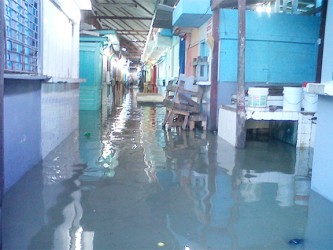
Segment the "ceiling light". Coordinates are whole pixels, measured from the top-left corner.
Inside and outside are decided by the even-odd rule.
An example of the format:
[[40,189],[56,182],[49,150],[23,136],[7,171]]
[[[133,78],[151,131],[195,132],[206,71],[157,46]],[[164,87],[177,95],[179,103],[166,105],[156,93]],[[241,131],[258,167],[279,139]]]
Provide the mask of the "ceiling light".
[[265,5],[261,4],[263,5],[257,5],[256,9],[255,9],[256,11],[261,13],[262,12],[271,13],[272,9],[271,10],[271,5],[269,4]]
[[127,52],[127,49],[123,47],[121,50],[125,52],[126,50]]

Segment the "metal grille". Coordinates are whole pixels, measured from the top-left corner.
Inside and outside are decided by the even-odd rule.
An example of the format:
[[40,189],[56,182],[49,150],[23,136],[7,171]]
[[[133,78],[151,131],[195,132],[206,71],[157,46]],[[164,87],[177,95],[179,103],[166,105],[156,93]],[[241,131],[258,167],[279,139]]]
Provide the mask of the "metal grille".
[[39,14],[39,0],[5,0],[5,9],[6,33],[5,70],[16,72],[37,72],[37,64],[38,46]]

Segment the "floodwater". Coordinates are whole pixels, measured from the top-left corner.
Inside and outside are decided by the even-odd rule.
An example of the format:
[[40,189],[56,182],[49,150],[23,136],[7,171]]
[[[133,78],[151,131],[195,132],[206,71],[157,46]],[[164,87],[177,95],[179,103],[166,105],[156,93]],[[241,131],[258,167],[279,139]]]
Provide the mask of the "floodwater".
[[3,220],[2,235],[3,249],[188,249],[333,249],[333,204],[310,190],[312,150],[297,150],[293,147],[276,141],[248,141],[246,149],[237,150],[212,133],[201,131],[163,130],[161,125],[164,118],[165,109],[158,105],[138,105],[133,94],[126,94],[109,107],[103,107],[102,112],[80,112],[80,127],[42,162],[23,177],[5,196],[2,212]]

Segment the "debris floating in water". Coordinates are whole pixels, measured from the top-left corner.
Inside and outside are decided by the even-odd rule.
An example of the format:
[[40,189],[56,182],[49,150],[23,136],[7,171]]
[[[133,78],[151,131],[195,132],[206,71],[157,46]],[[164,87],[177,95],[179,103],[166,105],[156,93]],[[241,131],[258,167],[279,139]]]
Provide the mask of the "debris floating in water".
[[85,132],[84,135],[85,137],[90,138],[91,134],[90,132]]
[[166,244],[162,242],[158,242],[157,245],[160,247],[164,247],[165,245]]
[[291,239],[289,242],[289,244],[294,245],[298,245],[303,243],[305,241],[303,239],[299,239],[295,238],[297,239]]

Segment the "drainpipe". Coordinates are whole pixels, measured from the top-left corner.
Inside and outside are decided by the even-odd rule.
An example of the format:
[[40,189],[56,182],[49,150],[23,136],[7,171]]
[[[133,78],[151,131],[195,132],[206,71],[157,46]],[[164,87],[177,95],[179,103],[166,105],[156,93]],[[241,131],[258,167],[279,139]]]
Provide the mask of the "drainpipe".
[[237,87],[237,103],[236,126],[236,148],[245,148],[246,134],[245,124],[246,120],[245,111],[245,46],[246,38],[245,29],[246,25],[245,23],[246,15],[245,11],[246,7],[246,0],[238,0],[238,56],[237,79],[238,84]]
[[211,73],[210,77],[211,81],[210,105],[210,118],[208,124],[208,128],[212,131],[216,131],[217,129],[217,108],[218,86],[218,74],[219,42],[219,12],[220,8],[218,6],[217,8],[213,10],[212,29],[212,34],[214,42],[212,54],[211,65]]
[[5,30],[6,24],[5,26],[4,9],[4,1],[0,1],[0,45],[2,46],[0,50],[0,209],[2,206],[2,202],[4,191],[4,126],[4,74],[4,66],[5,60],[4,60],[5,38]]

